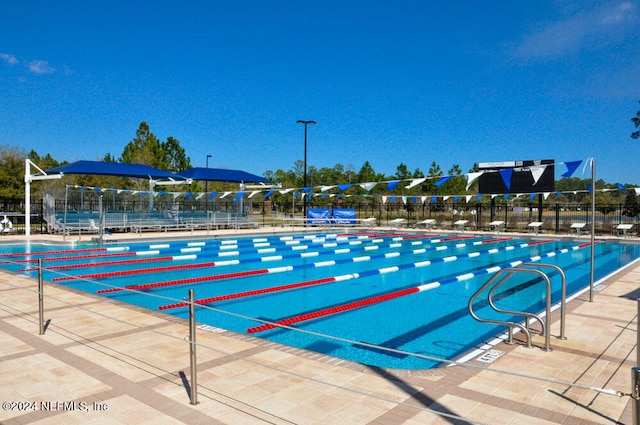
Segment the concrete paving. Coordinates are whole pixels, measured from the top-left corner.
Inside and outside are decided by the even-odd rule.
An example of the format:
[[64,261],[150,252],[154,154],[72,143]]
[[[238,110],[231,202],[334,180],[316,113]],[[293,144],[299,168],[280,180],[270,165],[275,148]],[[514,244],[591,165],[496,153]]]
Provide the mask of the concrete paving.
[[[0,271],[0,396],[0,423],[7,425],[26,424],[322,424],[582,424],[632,424],[631,371],[636,364],[637,320],[640,273],[638,262],[601,283],[592,303],[585,293],[568,303],[565,340],[559,339],[558,311],[553,313],[551,351],[544,350],[544,337],[534,336],[534,348],[528,348],[516,335],[516,345],[500,344],[460,365],[428,370],[391,370],[374,368],[240,334],[210,328],[197,330],[197,404],[191,405],[188,324],[180,319],[54,284],[45,284],[45,309],[46,331],[39,336],[37,280]],[[110,239],[153,237],[149,235],[109,235]],[[159,236],[200,236],[205,234],[169,234]],[[230,231],[234,235],[255,234],[251,231]],[[3,241],[26,238],[12,235]],[[43,239],[41,235],[32,235],[31,240]]]

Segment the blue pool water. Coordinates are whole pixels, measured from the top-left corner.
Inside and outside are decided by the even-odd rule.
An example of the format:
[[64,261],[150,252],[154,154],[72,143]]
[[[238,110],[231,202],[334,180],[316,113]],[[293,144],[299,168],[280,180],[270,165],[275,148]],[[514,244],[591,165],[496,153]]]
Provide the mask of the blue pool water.
[[[468,315],[468,298],[498,270],[520,260],[558,265],[567,275],[568,295],[588,287],[590,275],[590,247],[574,240],[527,239],[516,237],[354,233],[346,234],[298,234],[227,239],[175,240],[110,244],[101,249],[94,245],[79,246],[0,244],[0,260],[5,260],[4,268],[36,277],[35,259],[43,258],[45,280],[92,293],[103,291],[102,296],[187,318],[187,307],[163,308],[183,301],[192,288],[196,299],[243,294],[197,307],[197,321],[228,330],[243,333],[373,366],[408,369],[427,369],[441,364],[436,360],[417,357],[409,353],[441,359],[453,359],[493,338],[507,328],[477,322]],[[538,278],[515,276],[496,294],[500,307],[537,312],[545,309],[544,286]],[[600,243],[595,246],[595,279],[601,279],[640,257],[640,246],[631,244]],[[291,326],[308,331],[304,333],[282,328],[262,330],[263,321],[273,322],[293,317]],[[486,297],[479,297],[475,309],[484,317],[496,317],[486,306]],[[553,302],[560,300],[560,277],[552,271]],[[358,344],[353,341],[394,349],[402,352],[393,352]],[[111,290],[129,287],[135,291]],[[332,335],[334,340],[318,334]]]

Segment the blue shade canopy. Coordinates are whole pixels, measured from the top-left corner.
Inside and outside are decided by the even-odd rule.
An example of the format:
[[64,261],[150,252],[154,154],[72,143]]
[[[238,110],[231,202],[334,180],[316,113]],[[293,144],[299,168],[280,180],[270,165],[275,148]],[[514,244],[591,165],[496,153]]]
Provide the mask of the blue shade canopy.
[[273,182],[265,178],[244,171],[238,170],[211,168],[196,167],[188,170],[181,171],[179,174],[184,177],[199,181],[215,181],[224,182],[247,183],[254,183],[258,182],[263,183],[273,183]]
[[72,163],[50,169],[45,171],[48,174],[55,174],[59,173],[68,174],[107,175],[151,179],[164,179],[185,180],[185,177],[155,168],[147,165],[139,164],[93,161],[77,161]]

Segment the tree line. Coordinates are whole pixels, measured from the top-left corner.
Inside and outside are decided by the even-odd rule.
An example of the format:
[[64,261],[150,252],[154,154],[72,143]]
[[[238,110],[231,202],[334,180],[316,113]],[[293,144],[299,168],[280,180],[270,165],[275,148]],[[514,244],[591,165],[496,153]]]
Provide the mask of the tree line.
[[[477,193],[477,181],[466,191],[467,178],[458,164],[453,164],[445,173],[443,168],[433,160],[426,173],[418,168],[412,170],[404,163],[399,164],[392,175],[376,172],[369,161],[365,161],[358,171],[352,164],[345,165],[338,163],[332,167],[318,168],[312,165],[307,168],[307,186],[315,187],[342,184],[354,184],[344,193],[354,195],[378,195],[382,194],[412,196],[419,195],[434,195],[438,196],[472,194]],[[149,123],[142,121],[135,133],[135,137],[125,145],[118,159],[108,152],[100,161],[144,164],[172,172],[177,172],[191,168],[191,160],[177,138],[170,136],[162,142],[150,129]],[[54,158],[48,153],[42,156],[33,150],[27,152],[15,146],[5,145],[0,147],[0,177],[4,183],[0,188],[0,198],[19,199],[24,198],[24,159],[28,158],[41,169],[45,170],[69,163]],[[50,180],[41,182],[48,188],[63,188],[67,184],[96,187],[115,187],[121,189],[132,189],[145,190],[148,184],[137,179],[113,176],[79,175],[67,175],[61,180]],[[556,181],[556,190],[563,193],[555,198],[556,202],[584,202],[590,197],[583,192],[591,183],[590,179],[564,178]],[[304,162],[298,159],[289,170],[266,170],[263,175],[267,179],[280,183],[282,188],[303,188]],[[596,183],[597,203],[629,203],[636,199],[634,191],[601,191],[605,189],[617,189],[617,183],[607,183],[600,178]],[[370,192],[360,187],[358,183],[416,179],[427,178],[424,182],[407,190],[404,183],[399,185],[390,193],[385,184],[377,184]],[[235,190],[238,186],[220,182],[208,182],[208,191]],[[203,182],[195,182],[184,191],[203,191],[205,186]],[[636,128],[640,128],[640,110],[631,120]],[[435,185],[441,176],[452,176],[443,185]],[[640,138],[640,130],[631,134],[631,138]],[[477,172],[477,165],[467,171]]]

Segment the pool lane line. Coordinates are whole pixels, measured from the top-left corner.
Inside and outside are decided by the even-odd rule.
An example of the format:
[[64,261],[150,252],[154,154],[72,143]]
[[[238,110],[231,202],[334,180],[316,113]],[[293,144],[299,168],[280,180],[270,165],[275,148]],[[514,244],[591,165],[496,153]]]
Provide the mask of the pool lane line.
[[73,253],[90,252],[105,252],[110,250],[114,250],[120,247],[101,247],[103,248],[95,247],[97,248],[76,249],[60,250],[56,251],[52,250],[48,251],[32,252],[10,253],[0,254],[0,258],[9,257],[42,255],[61,254]]
[[[391,273],[407,269],[425,267],[434,264],[449,262],[464,258],[473,258],[482,255],[493,254],[499,252],[504,252],[520,248],[530,247],[536,245],[552,242],[552,240],[545,240],[531,243],[521,244],[517,246],[510,245],[506,247],[486,249],[487,250],[468,253],[457,256],[442,257],[411,263],[388,267],[369,270],[357,273],[352,273],[290,284],[235,293],[205,298],[195,301],[196,304],[208,304],[216,302],[253,296],[279,292],[316,285],[343,281],[376,275]],[[158,307],[160,310],[164,310],[188,306],[187,301]],[[342,261],[342,263],[366,261],[373,259],[380,259],[381,255],[377,258],[373,257],[356,257],[348,261]],[[484,243],[494,242],[498,240],[488,240]]]
[[[179,242],[148,244],[140,244],[140,243],[110,247],[103,247],[76,249],[56,250],[0,254],[0,258],[27,257],[51,255],[127,251],[138,248],[138,253],[147,250],[191,248],[199,247],[232,249],[229,245],[237,245],[252,244],[259,247],[270,246],[273,240],[277,245],[281,244],[290,245],[305,242],[320,243],[333,240],[340,241],[345,241],[352,238],[359,240],[364,240],[376,237],[387,238],[402,235],[398,233],[370,232],[354,232],[352,233],[339,233],[319,235],[318,234],[302,235],[276,236],[247,239],[219,239],[207,241],[187,242],[188,243]],[[72,259],[81,259],[86,256],[59,258],[61,260]],[[36,262],[38,259],[18,261],[16,262]],[[44,259],[48,261],[56,261],[58,257]],[[0,262],[1,265],[9,262]],[[86,258],[94,258],[87,255]],[[437,233],[432,236],[439,236]]]
[[[355,233],[327,234],[323,236],[313,235],[291,236],[267,237],[248,239],[218,239],[209,241],[187,242],[179,242],[148,244],[140,244],[140,243],[110,247],[101,247],[77,249],[53,250],[34,252],[25,252],[0,254],[0,258],[9,257],[25,257],[49,255],[75,254],[84,253],[126,251],[137,248],[141,251],[146,250],[154,250],[166,248],[171,248],[178,249],[181,247],[187,248],[207,246],[213,248],[228,245],[236,245],[240,242],[258,244],[269,243],[270,240],[284,243],[317,239],[330,240],[346,238],[352,235],[360,239],[367,239],[373,236],[379,236],[384,235],[397,236],[397,234],[387,234],[379,232],[353,232]],[[54,259],[46,259],[50,261]]]
[[556,250],[536,256],[514,261],[501,265],[479,270],[472,272],[459,275],[439,281],[420,285],[356,301],[350,302],[336,306],[294,316],[247,329],[246,333],[251,334],[279,328],[278,324],[288,326],[297,323],[356,309],[412,294],[434,289],[446,284],[464,281],[485,274],[490,274],[509,267],[515,267],[523,263],[536,262],[544,258],[550,258],[562,254],[591,246],[591,242],[575,246]]
[[[341,259],[294,265],[289,265],[271,268],[229,273],[169,281],[97,290],[98,294],[118,292],[129,289],[149,289],[218,280],[237,278],[269,273],[279,273],[308,268],[316,268],[356,262],[391,258],[403,255],[424,253],[428,251],[441,251],[440,247],[433,247],[429,249],[419,249],[401,252],[393,251],[388,253]],[[166,271],[175,271],[181,268],[186,269],[234,265],[256,262],[267,262],[298,258],[307,258],[331,254],[354,253],[360,251],[367,251],[368,246],[353,249],[347,248],[337,249],[332,251],[296,253],[292,254],[244,259],[236,259],[223,262],[215,262],[192,265],[180,265],[138,270],[132,270],[98,273],[89,275],[54,278],[52,281],[83,279],[93,279],[124,276],[142,273],[156,273]],[[471,244],[458,244],[444,248],[459,248],[463,246],[511,240],[510,237],[472,242]],[[395,243],[383,248],[400,248],[403,244]],[[450,238],[454,240],[459,238]]]
[[[269,262],[320,256],[324,255],[353,253],[370,250],[371,245],[363,247],[351,248],[344,248],[319,252],[319,251],[278,255],[223,261],[194,264],[173,265],[167,266],[142,269],[107,272],[103,272],[74,276],[69,276],[54,278],[51,281],[65,281],[81,279],[101,279],[115,277],[130,276],[136,274],[143,274],[201,268],[235,265],[259,262]],[[476,245],[483,243],[511,240],[513,238],[501,238],[478,242],[471,244],[458,244],[454,246],[446,246],[441,248],[458,248],[468,245]],[[198,258],[197,254],[192,256],[162,257],[165,261],[186,260],[190,260]],[[376,249],[395,248],[399,248],[404,245],[399,243],[394,243],[387,246],[372,246]],[[420,254],[427,251],[436,250],[440,250],[441,247],[435,247],[430,249],[421,251],[415,250],[411,254]],[[125,264],[125,262],[117,261],[106,262],[106,265],[114,265]],[[145,261],[144,260],[125,260],[129,265],[133,261]],[[452,238],[449,240],[456,240],[460,238]],[[305,267],[312,267],[313,263]],[[232,277],[238,277],[234,273]],[[103,291],[114,292],[110,290]]]
[[[35,252],[29,252],[5,254],[0,254],[0,258],[30,257],[37,256],[59,254],[68,254],[87,253],[87,256],[81,255],[76,256],[79,258],[89,257],[91,253],[99,252],[120,253],[117,251],[124,251],[128,250],[128,247],[111,247],[107,248],[97,248],[74,250],[47,251]],[[36,262],[39,260],[37,259],[25,259],[5,261],[0,261],[0,264],[19,263]],[[71,258],[73,257],[63,257],[63,259]]]
[[[364,242],[370,242],[372,246],[377,243],[381,243],[385,241],[384,237],[367,241],[359,239],[334,242],[315,242],[308,245],[278,245],[274,247],[260,247],[249,250],[239,251],[223,251],[216,254],[212,253],[205,253],[201,258],[212,257],[227,257],[250,253],[263,254],[276,252],[280,248],[288,248],[289,250],[296,251],[304,250],[317,245],[323,248],[328,248],[338,246],[343,244],[354,245],[360,245]],[[161,245],[152,245],[148,246],[156,249],[144,251],[130,251],[122,253],[45,258],[43,261],[50,262],[70,260],[108,258],[126,256],[141,256],[166,254],[173,252],[182,254],[200,252],[202,251],[202,247],[194,244],[192,247],[186,247],[171,249],[167,251],[160,251]],[[170,261],[183,258],[180,256],[166,256],[151,260],[147,258],[124,260],[82,263],[56,266],[48,266],[46,270],[64,270],[93,267],[100,267],[112,265],[137,264],[137,262],[144,263],[154,261]],[[431,240],[430,243],[438,243],[444,241],[461,239],[459,237],[445,238],[437,240]],[[27,268],[19,271],[22,272],[36,271],[38,268]],[[39,260],[33,259],[27,260],[19,260],[15,262],[36,262]],[[216,250],[212,247],[205,249],[205,251]],[[229,247],[237,247],[234,245],[229,245]]]
[[[42,261],[48,263],[60,261],[97,259],[122,257],[126,256],[131,257],[143,257],[170,253],[173,252],[183,254],[195,252],[200,252],[200,248],[185,248],[172,249],[167,252],[163,252],[159,249],[152,249],[141,251],[135,251],[115,252],[102,254],[58,257],[48,257],[42,258]],[[94,263],[81,263],[68,265],[54,266],[47,267],[48,270],[61,269],[80,268],[85,267],[93,267],[97,264],[102,264],[93,262]],[[27,259],[23,260],[17,260],[16,263],[30,263],[37,262],[39,259]],[[121,264],[131,260],[115,260],[117,261],[103,262],[109,264],[107,263]],[[37,270],[37,268],[27,268],[27,269],[20,270],[24,272]],[[169,259],[172,257],[164,257],[164,259]],[[147,261],[146,259],[140,261]]]
[[[165,254],[173,252],[186,253],[202,252],[201,247],[189,247],[170,249],[168,252],[157,249],[144,251],[131,251],[124,253],[103,254],[74,256],[70,257],[62,257],[44,258],[43,261],[48,262],[105,258],[128,256],[141,256]],[[155,261],[171,261],[175,259],[181,259],[180,256],[164,257],[140,258],[125,260],[107,261],[87,263],[68,264],[59,266],[48,266],[46,270],[65,270],[92,267],[100,267],[107,266],[111,264],[115,265],[145,263]],[[229,257],[240,255],[240,251],[221,251],[216,254],[212,253],[206,253],[200,257]],[[351,240],[342,242],[317,243],[324,248],[336,246],[342,244],[357,245],[363,242],[359,240]],[[263,247],[253,250],[258,254],[264,254],[277,251],[277,247]],[[311,245],[282,245],[282,247],[287,247],[292,251],[306,249]],[[34,263],[39,260],[34,259],[14,261],[20,263]],[[37,270],[37,268],[28,268],[19,271],[26,272]],[[217,247],[210,247],[204,251],[212,250],[216,250]],[[383,242],[385,239],[381,239],[377,242]],[[235,247],[232,244],[228,247]]]
[[[178,253],[197,252],[202,251],[203,247],[203,242],[196,242],[192,243],[188,243],[187,246],[171,248],[169,244],[158,244],[144,245],[146,250],[134,251],[129,251],[131,246],[113,247],[107,248],[107,251],[128,251],[120,253],[106,253],[100,254],[60,257],[62,256],[43,258],[42,261],[49,262],[104,258],[127,256],[159,255],[161,253],[168,254],[173,252]],[[330,243],[325,240],[315,239],[309,239],[310,245],[300,245],[298,240],[293,240],[293,244],[286,240],[271,246],[260,241],[252,244],[257,253],[264,253],[272,251],[282,246],[288,247],[292,250],[299,250],[306,249],[311,245],[322,245],[322,247],[329,247],[336,246],[340,244],[351,244],[360,243],[371,239],[368,237],[358,237],[357,239],[347,238],[341,238],[337,239],[329,238]],[[203,248],[206,250],[220,250],[219,255],[208,255],[211,256],[227,256],[240,255],[240,251],[230,251],[241,247],[237,244],[237,240],[226,240],[220,245],[210,245]],[[60,269],[65,269],[89,267],[94,267],[95,263],[80,263],[80,264],[61,266],[52,266],[48,267],[49,270]],[[12,261],[15,263],[36,263],[39,259],[24,259]],[[80,250],[67,250],[63,251],[49,251],[48,254],[62,252],[80,252]],[[385,238],[379,238],[372,241],[381,243]],[[24,271],[31,271],[36,269],[25,269]],[[29,256],[32,254],[20,254],[24,256]]]

